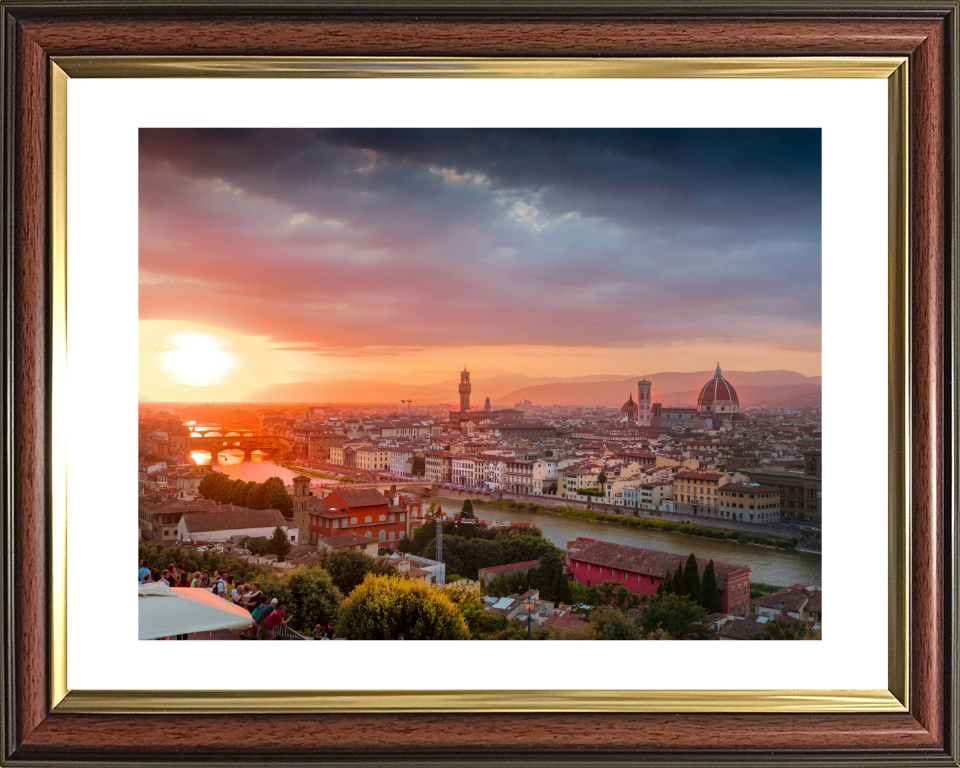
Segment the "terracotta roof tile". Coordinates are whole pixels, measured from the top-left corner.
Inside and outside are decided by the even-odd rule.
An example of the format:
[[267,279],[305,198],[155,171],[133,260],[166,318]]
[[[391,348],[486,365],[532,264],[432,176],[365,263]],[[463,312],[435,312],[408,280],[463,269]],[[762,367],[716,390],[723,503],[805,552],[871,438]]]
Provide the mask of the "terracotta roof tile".
[[[220,511],[214,512],[186,513],[182,519],[186,530],[191,533],[212,532],[226,530],[239,530],[253,528],[274,528],[278,526],[286,526],[286,521],[279,510],[253,510],[231,505],[222,505]],[[234,507],[224,512],[224,506]]]
[[[685,564],[687,559],[675,554],[598,540],[584,545],[574,551],[568,550],[570,560],[585,562],[604,567],[663,578],[669,573],[675,573],[679,564]],[[719,588],[724,588],[727,576],[750,569],[746,566],[713,561]],[[701,578],[709,560],[700,558],[695,558]]]

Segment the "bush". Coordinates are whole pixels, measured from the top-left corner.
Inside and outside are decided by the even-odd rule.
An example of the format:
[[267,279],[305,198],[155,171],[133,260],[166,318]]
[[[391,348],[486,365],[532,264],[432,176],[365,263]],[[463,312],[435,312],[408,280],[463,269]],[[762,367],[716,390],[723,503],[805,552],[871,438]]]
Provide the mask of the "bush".
[[376,576],[371,574],[342,602],[337,626],[338,635],[350,639],[396,639],[401,636],[409,640],[454,639],[470,639],[470,632],[463,615],[447,594],[426,584],[398,577]]

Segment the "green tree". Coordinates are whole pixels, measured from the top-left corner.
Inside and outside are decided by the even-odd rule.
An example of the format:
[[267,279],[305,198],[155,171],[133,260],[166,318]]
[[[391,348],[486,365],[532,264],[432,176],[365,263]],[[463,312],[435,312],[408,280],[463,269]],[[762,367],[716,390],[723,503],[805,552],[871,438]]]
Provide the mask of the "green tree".
[[457,606],[444,591],[423,583],[397,577],[377,576],[370,574],[341,604],[337,627],[338,634],[348,639],[396,639],[401,636],[410,640],[455,639],[469,639],[470,633],[467,623]]
[[694,603],[701,604],[702,600],[702,593],[701,580],[695,555],[691,553],[687,560],[684,572],[684,594],[689,595]]
[[603,489],[603,485],[607,482],[607,476],[604,470],[601,469],[598,475],[598,484],[601,490]]
[[673,575],[668,569],[666,576],[658,587],[656,594],[659,596],[663,594],[671,594],[675,592],[675,589]]
[[486,611],[486,607],[479,592],[461,587],[448,587],[443,588],[443,592],[459,610],[466,623],[472,639],[488,639],[490,635],[503,630],[509,625],[509,621],[503,616],[492,616]]
[[415,454],[412,458],[411,464],[412,466],[412,475],[421,477],[425,475],[425,457],[421,454]]
[[463,504],[461,512],[461,518],[466,519],[475,519],[473,504],[472,500],[466,499]]
[[271,552],[271,541],[263,537],[251,537],[246,540],[246,548],[253,554],[259,557],[267,555]]
[[641,640],[641,634],[635,621],[623,611],[610,606],[603,606],[591,612],[589,622],[599,640]]
[[484,593],[492,597],[506,597],[512,594],[521,594],[529,588],[529,579],[528,575],[520,571],[513,571],[515,572],[498,575],[486,582],[484,586]]
[[595,609],[611,606],[624,612],[639,608],[642,604],[642,598],[623,587],[621,583],[607,580],[598,585],[587,587],[585,591],[574,595],[579,607],[574,611],[588,618]]
[[518,535],[504,541],[503,548],[507,563],[515,563],[541,559],[551,553],[561,553],[559,549],[548,540],[539,536],[525,535]]
[[542,599],[559,603],[569,604],[573,600],[569,582],[564,571],[562,557],[559,552],[547,551],[540,556],[541,567],[532,569],[528,574],[530,586],[538,590]]
[[320,564],[330,575],[334,584],[343,595],[349,595],[365,578],[370,572],[379,575],[397,575],[397,571],[394,565],[385,560],[377,559],[358,550],[346,549],[341,549],[328,554],[322,559]]
[[283,481],[278,477],[271,477],[263,483],[264,487],[264,503],[267,504],[266,509],[278,509],[284,516],[288,516],[293,510],[293,499],[284,486]]
[[274,530],[269,543],[271,553],[276,555],[279,561],[283,561],[292,549],[292,545],[289,541],[287,533],[285,529],[278,525]]
[[320,567],[313,566],[293,569],[281,575],[271,574],[260,579],[261,589],[268,598],[277,598],[278,602],[287,606],[285,617],[289,619],[291,628],[302,634],[312,634],[315,625],[319,623],[324,627],[336,621],[343,596],[333,583],[329,574]]
[[684,575],[683,566],[682,562],[679,563],[676,571],[673,577],[673,594],[680,596],[688,594],[686,590],[686,583]]
[[266,572],[261,567],[244,559],[209,550],[202,553],[183,549],[177,546],[168,548],[158,545],[141,542],[138,548],[139,560],[146,560],[150,568],[161,572],[170,564],[178,565],[182,562],[190,577],[197,570],[207,570],[212,573],[215,569],[228,572],[244,582],[256,580]]
[[245,506],[247,491],[247,483],[239,479],[233,481],[231,490],[228,501],[230,503],[239,506]]
[[682,597],[671,594],[651,597],[640,621],[640,627],[644,633],[653,633],[659,630],[669,633],[674,640],[691,637],[702,639],[712,634],[712,627],[703,608],[694,602],[687,596]]
[[708,614],[713,613],[719,613],[721,610],[721,604],[718,585],[716,577],[714,563],[711,559],[704,571],[702,585],[702,605]]

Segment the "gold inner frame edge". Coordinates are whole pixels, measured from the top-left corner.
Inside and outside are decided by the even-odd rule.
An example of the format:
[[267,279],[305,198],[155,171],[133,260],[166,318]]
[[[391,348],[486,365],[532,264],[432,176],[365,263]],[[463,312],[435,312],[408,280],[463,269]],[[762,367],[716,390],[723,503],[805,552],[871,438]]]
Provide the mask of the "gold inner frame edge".
[[[50,59],[50,233],[53,323],[52,524],[48,550],[52,561],[50,622],[51,707],[63,713],[252,712],[545,712],[776,713],[907,712],[909,684],[908,551],[910,515],[907,500],[909,441],[907,398],[908,201],[907,64],[906,57],[752,57],[560,59],[418,57],[67,56]],[[497,78],[873,78],[888,79],[889,251],[890,394],[889,469],[889,553],[888,690],[689,690],[352,691],[70,691],[67,685],[66,566],[67,517],[66,500],[67,437],[60,397],[67,373],[66,127],[68,79],[73,78],[456,77]]]

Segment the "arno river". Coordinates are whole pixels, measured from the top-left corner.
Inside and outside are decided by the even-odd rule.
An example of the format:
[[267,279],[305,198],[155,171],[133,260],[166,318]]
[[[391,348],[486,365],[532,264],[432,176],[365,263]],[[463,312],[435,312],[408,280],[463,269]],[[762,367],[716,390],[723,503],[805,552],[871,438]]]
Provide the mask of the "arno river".
[[[566,548],[567,542],[580,536],[670,552],[686,557],[691,551],[700,557],[750,566],[752,581],[784,586],[799,583],[821,586],[821,554],[801,552],[788,552],[761,547],[650,529],[644,529],[502,508],[474,501],[475,514],[482,519],[504,520],[529,522],[540,528],[544,536],[558,547]],[[242,451],[221,454],[220,471],[234,478],[260,482],[276,475],[288,484],[297,473],[278,465],[255,453],[252,461],[244,461]],[[462,502],[442,499],[438,501],[447,513],[461,509]],[[313,483],[326,482],[317,478],[310,478]]]
[[[821,555],[816,553],[790,552],[720,540],[710,539],[669,532],[602,523],[520,510],[506,509],[474,501],[475,514],[478,518],[529,522],[540,528],[544,536],[557,546],[565,549],[568,542],[580,536],[675,553],[685,557],[694,552],[698,558],[711,558],[717,561],[750,566],[752,581],[784,586],[799,583],[821,586]],[[437,499],[446,513],[460,509],[462,502],[451,500]]]

